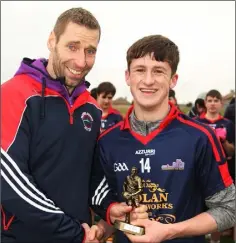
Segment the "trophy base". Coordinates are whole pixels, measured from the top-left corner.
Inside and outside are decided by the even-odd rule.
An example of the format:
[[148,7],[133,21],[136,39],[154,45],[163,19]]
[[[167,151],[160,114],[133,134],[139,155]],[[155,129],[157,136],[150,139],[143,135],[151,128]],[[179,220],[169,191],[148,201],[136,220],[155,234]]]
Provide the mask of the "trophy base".
[[144,235],[145,233],[145,229],[144,227],[136,226],[131,224],[125,223],[127,222],[117,221],[117,219],[114,223],[114,227],[119,230],[133,235]]

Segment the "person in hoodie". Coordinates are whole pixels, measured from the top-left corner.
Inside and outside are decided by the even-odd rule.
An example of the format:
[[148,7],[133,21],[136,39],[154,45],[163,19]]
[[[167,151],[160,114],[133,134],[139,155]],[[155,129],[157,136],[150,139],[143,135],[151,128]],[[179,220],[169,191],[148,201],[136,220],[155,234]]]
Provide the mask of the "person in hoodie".
[[[67,243],[96,242],[102,237],[103,233],[98,226],[91,226],[91,219],[90,206],[102,218],[111,223],[117,218],[124,218],[125,214],[133,209],[124,203],[118,203],[115,193],[110,189],[102,170],[94,170],[95,163],[93,161],[97,138],[100,132],[101,112],[96,102],[86,89],[89,85],[85,82],[85,77],[94,65],[97,47],[100,39],[101,30],[98,22],[90,12],[82,8],[73,8],[66,11],[59,16],[49,37],[47,45],[50,52],[48,59],[34,59],[24,58],[14,77],[6,82],[1,87],[1,188],[1,227],[1,242]],[[146,207],[142,207],[131,212],[133,218],[147,216]],[[91,180],[92,174],[96,172],[96,180]]]

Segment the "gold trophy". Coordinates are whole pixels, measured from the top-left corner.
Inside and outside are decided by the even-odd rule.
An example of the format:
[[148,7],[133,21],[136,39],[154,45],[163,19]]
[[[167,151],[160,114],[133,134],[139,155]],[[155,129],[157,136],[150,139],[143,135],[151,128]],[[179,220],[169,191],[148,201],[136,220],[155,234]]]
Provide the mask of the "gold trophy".
[[[131,175],[128,175],[125,180],[123,186],[123,191],[122,195],[126,201],[127,205],[134,207],[139,207],[140,204],[139,195],[142,191],[142,187],[141,178],[136,174],[138,174],[138,170],[136,167],[132,167],[131,171]],[[116,220],[114,223],[114,227],[117,229],[122,231],[128,233],[135,235],[144,235],[145,233],[145,228],[143,227],[137,226],[130,224],[130,213],[126,213],[125,221],[120,221]]]

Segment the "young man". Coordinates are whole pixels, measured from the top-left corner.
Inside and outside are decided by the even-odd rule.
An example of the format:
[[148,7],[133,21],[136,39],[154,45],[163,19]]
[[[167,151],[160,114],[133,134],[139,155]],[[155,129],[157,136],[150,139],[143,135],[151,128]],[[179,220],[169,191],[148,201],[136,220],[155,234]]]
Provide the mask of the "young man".
[[[155,35],[142,38],[133,44],[127,52],[127,60],[128,68],[126,72],[126,81],[131,91],[134,100],[134,104],[127,113],[125,120],[117,124],[100,135],[98,143],[98,152],[99,160],[106,172],[106,176],[111,188],[116,191],[122,201],[122,189],[125,178],[130,174],[130,170],[134,166],[140,171],[139,175],[142,179],[142,186],[141,203],[146,204],[149,210],[149,219],[132,221],[133,224],[145,227],[145,235],[141,236],[127,235],[131,242],[156,242],[201,243],[205,242],[205,234],[218,230],[229,228],[235,223],[235,188],[228,172],[227,163],[220,144],[213,130],[207,126],[191,119],[187,116],[179,112],[175,106],[168,102],[169,91],[176,85],[178,77],[176,73],[179,60],[179,54],[178,47],[169,39],[160,35]],[[128,239],[122,232],[117,232],[117,242],[128,243]],[[205,213],[205,204],[209,208]]]
[[[1,236],[2,242],[41,242],[50,243],[55,242],[66,243],[97,242],[102,233],[97,226],[89,227],[91,217],[88,203],[91,189],[91,198],[97,190],[98,185],[95,181],[91,181],[91,172],[97,172],[91,169],[96,142],[100,131],[101,112],[94,100],[86,89],[85,77],[94,65],[95,58],[101,32],[99,24],[93,15],[85,9],[79,8],[74,8],[66,11],[59,16],[53,30],[48,38],[49,58],[36,60],[24,59],[15,76],[1,86],[1,193],[1,213],[2,219]],[[94,211],[104,219],[113,220],[117,217],[125,217],[125,213],[132,209],[122,204],[110,204],[117,199],[108,186],[99,192],[99,198],[92,206]]]
[[194,107],[189,111],[188,116],[192,118],[196,118],[201,116],[201,115],[205,114],[205,110],[206,111],[204,99],[199,98],[195,100]]
[[[216,134],[219,138],[223,147],[228,160],[228,165],[231,176],[235,176],[232,173],[232,163],[236,163],[232,160],[232,156],[234,155],[235,151],[234,142],[235,144],[235,131],[233,123],[229,120],[220,115],[220,112],[222,108],[223,104],[222,96],[218,90],[210,90],[206,95],[205,100],[206,112],[207,113],[202,116],[197,118],[197,120],[203,123],[207,124],[215,130]],[[220,232],[214,232],[211,236],[211,243],[219,243],[220,241]]]
[[222,96],[219,91],[215,90],[210,90],[206,95],[205,99],[206,113],[205,115],[200,117],[201,118],[197,118],[197,120],[203,123],[207,124],[215,130],[216,134],[219,138],[227,156],[228,157],[230,157],[234,155],[235,151],[234,142],[235,144],[235,133],[234,124],[229,120],[220,115],[220,112],[222,108],[223,104],[222,100]]
[[[101,132],[102,132],[111,127],[123,119],[121,115],[118,110],[114,109],[112,106],[112,100],[115,95],[116,91],[115,87],[112,83],[108,82],[101,82],[98,87],[91,90],[91,95],[96,98],[97,102],[99,106],[102,110],[101,127]],[[94,216],[95,222],[99,221],[98,225],[102,227],[106,232],[105,237],[112,234],[114,231],[113,227],[110,226],[102,220],[101,221],[99,216]]]
[[114,85],[112,83],[108,82],[101,82],[97,88],[97,101],[102,110],[101,129],[102,132],[109,128],[113,126],[117,123],[123,119],[123,118],[118,110],[114,109],[112,106],[112,100],[115,95],[116,91],[116,89]]

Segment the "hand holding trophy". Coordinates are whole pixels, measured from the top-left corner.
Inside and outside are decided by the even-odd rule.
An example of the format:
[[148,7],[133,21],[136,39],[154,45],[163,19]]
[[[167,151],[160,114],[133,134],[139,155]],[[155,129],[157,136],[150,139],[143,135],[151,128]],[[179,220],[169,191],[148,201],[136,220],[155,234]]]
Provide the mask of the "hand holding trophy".
[[[122,194],[125,200],[127,205],[136,208],[140,206],[140,203],[139,196],[142,191],[142,188],[141,177],[138,176],[138,170],[136,167],[132,167],[131,171],[131,175],[128,175],[125,180],[123,186],[123,192]],[[129,233],[135,235],[144,235],[145,231],[144,227],[137,226],[130,224],[130,212],[126,214],[125,221],[121,221],[117,220],[113,223],[115,228],[124,232]]]

